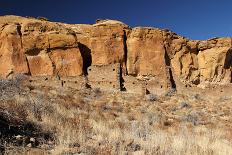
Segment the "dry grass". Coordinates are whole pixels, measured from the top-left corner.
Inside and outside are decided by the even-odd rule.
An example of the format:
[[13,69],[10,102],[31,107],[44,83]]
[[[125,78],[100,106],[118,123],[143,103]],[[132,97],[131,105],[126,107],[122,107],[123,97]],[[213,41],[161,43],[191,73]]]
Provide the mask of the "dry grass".
[[[151,100],[130,94],[116,92],[112,93],[101,92],[98,90],[72,90],[45,88],[38,88],[31,91],[24,89],[19,92],[13,92],[15,96],[7,100],[2,101],[0,106],[5,113],[3,114],[9,118],[13,117],[15,119],[9,119],[7,123],[17,124],[22,126],[29,123],[33,124],[33,128],[27,129],[28,132],[24,132],[16,133],[12,131],[11,139],[4,145],[6,154],[76,154],[113,154],[126,154],[170,154],[174,155],[185,154],[220,155],[232,153],[231,132],[231,123],[232,119],[231,110],[232,107],[230,98],[211,101],[183,95],[178,95],[162,97]],[[15,134],[23,134],[23,137],[33,137],[38,141],[38,145],[28,146],[29,141],[25,140],[23,144],[17,145],[17,140],[13,143]],[[34,132],[32,134],[27,133]]]

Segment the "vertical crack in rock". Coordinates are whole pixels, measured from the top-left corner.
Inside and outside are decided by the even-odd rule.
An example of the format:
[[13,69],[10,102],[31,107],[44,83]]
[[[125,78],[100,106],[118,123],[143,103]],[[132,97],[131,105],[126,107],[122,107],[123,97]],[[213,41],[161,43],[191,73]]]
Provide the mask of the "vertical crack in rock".
[[[127,57],[128,53],[127,44],[127,35],[125,30],[123,30],[123,39],[124,53],[123,64],[120,65],[120,80],[119,78],[120,84],[120,90],[122,91],[126,91],[126,89],[124,85],[125,80],[123,78],[123,74],[126,75],[128,75],[127,68]],[[124,67],[124,71],[123,69]]]
[[84,75],[88,75],[88,71],[87,70],[90,65],[91,67],[92,61],[91,49],[89,48],[85,45],[81,43],[78,43],[78,47],[80,51],[83,61],[83,71]]
[[53,62],[51,57],[49,53],[51,52],[50,46],[50,42],[49,44],[49,48],[47,49],[47,53],[48,57],[50,60],[52,64],[53,75],[58,76],[56,77],[60,78],[57,71],[55,74],[56,68],[56,66],[54,62]]
[[173,76],[171,62],[169,61],[171,61],[167,53],[167,51],[165,47],[165,63],[167,66],[169,76],[171,84],[171,87],[175,89],[176,88],[176,84]]
[[125,67],[125,74],[127,75],[128,74],[127,69],[127,57],[128,53],[127,44],[127,35],[125,30],[123,30],[124,33],[123,38],[124,52],[124,61],[125,65],[124,63]]
[[119,77],[120,75],[119,79],[120,85],[120,90],[122,91],[126,91],[126,89],[124,85],[125,80],[123,78],[122,66],[120,64]]
[[166,67],[167,65],[166,71],[167,69],[167,74],[169,75],[171,88],[176,89],[176,83],[174,79],[172,68],[171,62],[171,58],[169,57],[172,57],[168,54],[167,50],[168,51],[169,48],[165,45],[171,46],[170,45],[169,43],[165,44],[165,39],[167,39],[169,38],[166,38],[164,32],[161,33],[163,40],[163,44],[165,52],[165,56],[164,56]]
[[[24,52],[23,42],[22,33],[22,29],[21,31],[22,27],[18,22],[17,27],[17,31],[19,35],[20,39],[21,46],[21,50],[23,50]],[[28,60],[27,56],[25,54],[27,53],[25,52],[24,56],[25,56],[26,66],[27,64],[28,72],[25,74],[31,76],[31,72]]]
[[168,72],[170,80],[171,88],[174,88],[175,90],[176,86],[176,85],[173,75],[171,63],[170,61],[171,61],[166,49],[166,48],[164,45],[165,51],[165,63],[167,67]]
[[[230,72],[231,76],[230,83],[232,83],[232,60],[229,62],[231,63],[230,66]],[[231,39],[230,50],[232,53],[232,38],[229,39]]]
[[70,34],[75,38],[75,45],[77,45],[76,49],[77,48],[79,48],[80,53],[82,58],[83,64],[82,70],[84,74],[84,75],[88,75],[88,67],[91,66],[92,62],[92,60],[91,49],[89,48],[85,45],[79,42],[78,43],[78,39],[76,33],[74,31]]
[[229,51],[227,53],[225,63],[226,66],[225,67],[226,69],[230,69],[230,83],[232,83],[232,38],[230,38],[231,42]]
[[69,30],[73,32],[70,32],[70,34],[74,37],[75,41],[75,45],[78,45],[78,40],[76,34],[73,30]]
[[23,48],[22,38],[21,25],[20,24],[17,24],[17,31],[20,37],[21,45],[22,50]]
[[[56,77],[60,78],[58,74],[55,73],[56,69],[56,65],[55,64],[52,60],[49,53],[51,53],[51,51],[50,40],[48,36],[48,46],[47,51],[48,57],[50,60],[52,64],[53,74],[53,75],[58,76]],[[56,74],[57,75],[55,75],[55,74]]]
[[30,75],[31,77],[31,72],[28,60],[27,56],[25,56],[26,61],[28,69],[28,73],[25,75]]

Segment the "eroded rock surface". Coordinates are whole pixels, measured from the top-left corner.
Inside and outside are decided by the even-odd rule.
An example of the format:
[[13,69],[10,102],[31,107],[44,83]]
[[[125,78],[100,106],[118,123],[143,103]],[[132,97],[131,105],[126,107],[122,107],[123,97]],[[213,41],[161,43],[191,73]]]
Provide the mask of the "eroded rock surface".
[[[91,25],[83,24],[68,24],[45,21],[32,18],[27,18],[15,16],[2,16],[0,19],[0,74],[1,78],[9,78],[18,74],[26,74],[32,76],[59,76],[66,77],[73,76],[88,75],[88,66],[98,66],[116,64],[120,64],[122,69],[120,75],[135,78],[140,81],[148,81],[143,83],[150,84],[163,89],[175,88],[175,79],[180,80],[184,85],[199,86],[203,86],[206,84],[229,84],[232,80],[231,69],[232,63],[231,38],[214,38],[206,41],[190,40],[167,30],[143,27],[131,28],[127,25],[121,22],[112,20],[97,20],[96,24]],[[123,86],[123,78],[119,84]],[[131,82],[136,80],[127,80]]]
[[170,77],[169,73],[170,61],[165,48],[162,32],[161,30],[152,28],[134,28],[130,33],[127,38],[127,51],[128,49],[127,58],[127,67],[128,75],[137,76],[150,76],[155,77],[156,81],[159,81],[160,85],[162,85],[162,87],[170,87]]

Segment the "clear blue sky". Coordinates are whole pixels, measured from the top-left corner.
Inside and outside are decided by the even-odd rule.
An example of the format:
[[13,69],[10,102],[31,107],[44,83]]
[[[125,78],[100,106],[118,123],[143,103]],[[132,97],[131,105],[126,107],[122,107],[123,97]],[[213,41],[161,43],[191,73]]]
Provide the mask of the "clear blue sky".
[[162,28],[166,28],[191,39],[206,39],[219,36],[232,36],[232,0],[0,0],[0,15],[5,15],[10,14],[24,16],[35,16],[33,17],[42,16],[46,17],[52,21],[57,21],[69,23],[94,23],[96,19],[101,18],[114,19],[122,21],[132,27],[139,26],[148,26]]

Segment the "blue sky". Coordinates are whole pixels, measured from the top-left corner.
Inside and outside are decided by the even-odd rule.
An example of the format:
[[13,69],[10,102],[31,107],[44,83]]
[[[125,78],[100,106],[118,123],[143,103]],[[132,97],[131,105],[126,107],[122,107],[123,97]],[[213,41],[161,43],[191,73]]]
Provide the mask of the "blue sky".
[[198,39],[200,40],[215,37],[232,36],[232,1],[228,0],[0,0],[0,15],[5,15],[10,14],[24,16],[35,16],[33,17],[42,16],[47,17],[49,20],[70,23],[94,23],[96,19],[114,19],[122,21],[132,27],[139,26],[145,26],[163,28],[169,29],[179,34],[191,39]]

